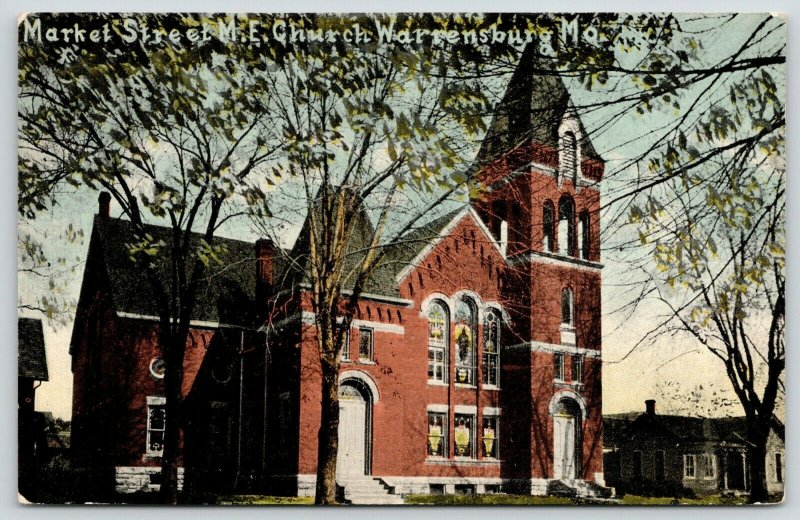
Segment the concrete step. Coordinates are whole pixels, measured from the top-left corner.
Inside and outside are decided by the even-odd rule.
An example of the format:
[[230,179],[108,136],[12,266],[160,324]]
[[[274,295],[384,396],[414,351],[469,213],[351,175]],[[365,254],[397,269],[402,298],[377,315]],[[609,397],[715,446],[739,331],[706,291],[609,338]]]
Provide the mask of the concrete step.
[[344,497],[350,504],[365,505],[397,505],[405,503],[400,495],[390,494],[390,489],[378,479],[369,477],[355,478],[350,478],[340,484],[344,489]]

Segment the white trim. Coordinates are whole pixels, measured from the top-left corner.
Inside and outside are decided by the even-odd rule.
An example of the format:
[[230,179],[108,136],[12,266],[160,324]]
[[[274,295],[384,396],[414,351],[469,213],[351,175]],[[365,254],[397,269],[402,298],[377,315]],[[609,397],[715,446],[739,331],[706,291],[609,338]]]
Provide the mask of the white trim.
[[481,413],[485,416],[497,416],[501,415],[501,408],[497,407],[484,407]]
[[422,302],[420,308],[421,309],[420,314],[421,317],[428,318],[429,308],[430,304],[435,300],[440,300],[446,304],[448,313],[448,318],[451,319],[451,314],[454,307],[454,302],[452,298],[439,292],[431,292]]
[[462,221],[465,216],[470,215],[476,224],[503,259],[507,258],[499,242],[493,236],[480,217],[472,206],[467,206],[458,212],[448,224],[439,232],[438,236],[432,238],[430,242],[397,274],[395,281],[400,285],[408,275],[421,264],[424,259],[433,251],[443,238],[449,236],[458,224]]
[[353,379],[358,380],[365,384],[369,389],[372,395],[372,404],[379,403],[380,397],[378,388],[373,379],[365,372],[358,370],[347,370],[339,374],[338,383],[340,384],[349,379]]
[[525,263],[535,263],[551,265],[577,269],[592,272],[599,272],[603,269],[604,265],[600,263],[581,259],[573,257],[567,257],[539,251],[527,251],[529,252],[519,254],[509,258],[509,264],[513,266]]
[[166,398],[161,396],[147,396],[147,404],[150,405],[165,405],[166,403]]
[[588,358],[592,358],[601,359],[602,353],[600,350],[590,349],[567,345],[559,345],[536,341],[531,341],[513,345],[509,345],[502,347],[506,349],[530,349],[530,351],[555,353],[556,352],[571,354],[581,354]]
[[503,321],[507,326],[511,321],[510,316],[503,306],[499,303],[495,301],[488,301],[483,303],[484,309],[491,308],[498,311],[501,315]]
[[[412,307],[415,301],[411,300],[387,295],[382,295],[374,293],[362,292],[359,298],[366,300],[397,304],[407,307]],[[313,287],[307,283],[299,283],[298,288],[310,291]],[[352,294],[352,290],[343,290],[340,291],[341,295],[346,296]]]
[[444,404],[428,404],[427,407],[427,412],[436,413],[448,413],[449,411],[448,405]]
[[[197,320],[190,320],[189,324],[190,327],[215,329],[218,328],[231,328],[236,329],[251,330],[251,327],[247,327],[216,322]],[[160,318],[157,316],[126,312],[120,311],[115,311],[118,318],[139,320],[159,322]],[[173,323],[175,320],[173,317]]]
[[557,404],[562,398],[566,397],[576,401],[580,408],[582,416],[584,420],[588,417],[586,406],[582,397],[574,391],[565,389],[557,392],[552,397],[548,406],[548,411],[551,416],[555,414],[555,408]]
[[[398,334],[404,334],[404,326],[367,320],[352,319],[350,329],[352,330],[358,328],[370,328],[377,332],[382,332]],[[302,323],[308,325],[315,325],[315,313],[311,311],[303,311],[300,313]],[[343,323],[343,317],[337,318],[337,323]]]
[[459,414],[468,414],[477,415],[477,407],[474,405],[454,405],[454,413]]
[[444,228],[439,232],[438,236],[432,238],[430,242],[413,258],[409,264],[400,271],[396,276],[395,280],[399,285],[422,261],[422,260],[430,254],[444,237],[449,235],[457,225],[469,211],[469,206],[465,206],[462,210],[458,212]]

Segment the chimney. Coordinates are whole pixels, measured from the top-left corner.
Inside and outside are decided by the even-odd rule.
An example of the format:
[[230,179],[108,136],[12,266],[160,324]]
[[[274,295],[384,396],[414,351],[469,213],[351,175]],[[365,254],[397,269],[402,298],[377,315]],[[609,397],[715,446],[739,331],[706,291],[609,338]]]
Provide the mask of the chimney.
[[266,296],[263,291],[269,289],[273,282],[273,271],[275,252],[275,248],[274,243],[269,239],[263,238],[256,241],[255,245],[256,265],[257,293],[257,297]]
[[653,399],[649,399],[645,401],[646,410],[646,414],[651,416],[655,415],[655,409],[656,401]]
[[111,197],[108,192],[101,192],[98,198],[99,206],[98,215],[104,218],[110,218],[110,211]]

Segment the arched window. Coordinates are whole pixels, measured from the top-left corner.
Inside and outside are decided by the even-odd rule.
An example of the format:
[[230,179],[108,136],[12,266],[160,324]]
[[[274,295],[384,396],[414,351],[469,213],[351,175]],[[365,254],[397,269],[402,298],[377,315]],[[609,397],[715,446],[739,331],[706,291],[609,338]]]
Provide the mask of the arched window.
[[430,309],[428,313],[428,355],[429,359],[428,370],[428,377],[429,381],[447,383],[447,353],[449,321],[449,316],[447,310],[441,302],[435,301],[430,304]]
[[555,222],[555,213],[553,204],[550,200],[546,200],[543,207],[543,250],[547,252],[554,252]]
[[574,324],[574,307],[573,294],[571,288],[564,288],[562,291],[561,306],[562,324],[573,326]]
[[574,246],[575,244],[575,208],[574,203],[571,197],[564,195],[559,201],[558,243],[560,255],[575,256]]
[[475,306],[473,302],[467,298],[462,298],[457,302],[455,310],[455,331],[456,383],[474,385],[475,383],[475,369],[477,320],[476,318],[477,314]]
[[499,363],[501,331],[501,320],[498,311],[494,309],[490,309],[485,313],[483,335],[484,333],[482,375],[482,383],[485,385],[498,386],[499,381],[500,361]]
[[577,140],[575,135],[572,131],[567,131],[562,134],[561,142],[562,152],[562,175],[571,178],[574,183],[577,172]]
[[580,212],[579,219],[580,257],[587,260],[589,259],[590,251],[590,220],[588,211],[584,210]]

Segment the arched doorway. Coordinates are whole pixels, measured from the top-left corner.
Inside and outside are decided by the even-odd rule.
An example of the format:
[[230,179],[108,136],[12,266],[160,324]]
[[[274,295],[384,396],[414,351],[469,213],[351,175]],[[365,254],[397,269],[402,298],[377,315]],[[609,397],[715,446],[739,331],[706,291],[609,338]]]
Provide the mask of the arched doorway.
[[553,413],[553,469],[553,479],[573,480],[580,477],[580,467],[581,441],[580,437],[582,416],[580,407],[574,399],[567,397],[562,397],[556,404]]
[[337,467],[336,472],[337,480],[361,476],[370,473],[371,435],[371,393],[364,383],[356,379],[348,379],[340,382],[339,393],[339,412]]

